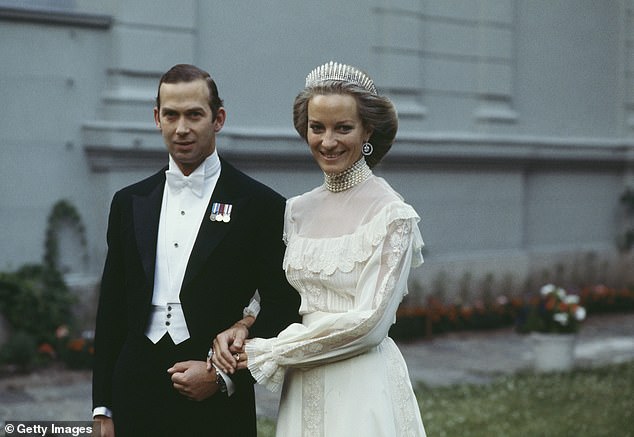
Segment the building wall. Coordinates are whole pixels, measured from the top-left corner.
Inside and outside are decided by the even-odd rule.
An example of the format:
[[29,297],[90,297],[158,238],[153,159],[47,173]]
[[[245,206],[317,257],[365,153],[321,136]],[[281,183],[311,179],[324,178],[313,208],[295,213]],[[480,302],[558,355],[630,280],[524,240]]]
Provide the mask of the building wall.
[[308,70],[331,59],[359,65],[373,76],[380,90],[395,100],[401,125],[394,149],[377,170],[420,212],[427,264],[412,276],[427,294],[443,279],[454,286],[469,273],[476,282],[493,272],[498,283],[522,285],[526,278],[563,262],[570,275],[585,253],[613,260],[622,217],[618,199],[628,182],[632,183],[634,107],[633,0],[373,0],[361,4],[353,2],[242,1],[238,2],[142,0],[109,2],[32,0],[28,3],[0,0],[0,58],[12,61],[0,63],[0,101],[6,102],[0,122],[4,172],[0,173],[1,270],[41,259],[47,213],[56,201],[65,197],[78,207],[87,227],[89,263],[71,271],[89,282],[97,282],[105,254],[105,229],[109,200],[116,190],[159,169],[167,161],[163,145],[151,118],[158,77],[174,63],[191,62],[209,70],[217,80],[229,115],[219,141],[220,154],[289,197],[321,183],[321,176],[291,125],[291,104]]
[[107,29],[45,24],[38,22],[5,19],[0,22],[0,100],[2,107],[0,120],[2,164],[3,170],[0,177],[0,223],[1,269],[14,269],[26,262],[38,262],[42,255],[47,216],[54,203],[61,198],[67,198],[80,208],[90,239],[91,251],[94,258],[101,255],[103,248],[96,249],[97,235],[102,236],[103,211],[91,208],[95,203],[102,204],[108,196],[100,188],[100,177],[95,175],[86,164],[81,135],[81,119],[95,116],[106,71],[109,34]]

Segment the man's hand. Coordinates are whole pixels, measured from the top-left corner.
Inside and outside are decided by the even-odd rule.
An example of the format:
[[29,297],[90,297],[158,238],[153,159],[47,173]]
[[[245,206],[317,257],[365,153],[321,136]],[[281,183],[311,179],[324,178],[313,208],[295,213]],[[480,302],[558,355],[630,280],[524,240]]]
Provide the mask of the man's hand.
[[191,400],[200,401],[204,400],[215,394],[218,389],[216,382],[215,372],[207,370],[205,361],[192,361],[178,362],[167,370],[171,377],[175,389],[184,396]]
[[[115,435],[113,420],[111,418],[104,415],[96,415],[93,421],[93,430],[92,437],[114,437]],[[96,431],[99,430],[99,433]]]
[[235,355],[244,351],[244,344],[248,334],[248,328],[241,322],[236,324],[216,336],[213,342],[213,349],[214,353],[212,359],[207,361],[207,369],[211,371],[212,366],[210,361],[226,374],[233,374],[238,367],[238,362]]

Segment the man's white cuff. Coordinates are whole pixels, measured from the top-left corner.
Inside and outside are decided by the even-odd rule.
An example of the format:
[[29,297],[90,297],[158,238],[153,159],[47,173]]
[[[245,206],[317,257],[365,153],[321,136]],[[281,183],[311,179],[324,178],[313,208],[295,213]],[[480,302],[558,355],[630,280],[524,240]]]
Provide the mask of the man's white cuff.
[[112,418],[112,411],[110,410],[106,407],[96,407],[93,411],[93,420],[96,416],[101,415],[102,415]]

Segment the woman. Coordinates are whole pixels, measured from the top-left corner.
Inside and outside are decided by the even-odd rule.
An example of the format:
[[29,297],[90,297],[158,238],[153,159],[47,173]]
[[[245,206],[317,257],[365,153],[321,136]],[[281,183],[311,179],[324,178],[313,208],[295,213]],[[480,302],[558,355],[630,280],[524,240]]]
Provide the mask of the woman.
[[[425,433],[404,360],[395,344],[387,335],[400,302],[407,291],[409,269],[422,263],[421,249],[423,244],[417,225],[419,215],[383,180],[370,171],[389,150],[397,132],[397,116],[393,105],[387,98],[378,95],[372,81],[366,74],[351,66],[331,62],[313,70],[306,78],[306,87],[294,101],[294,124],[325,176],[324,184],[304,194],[288,200],[285,217],[285,240],[287,247],[283,264],[288,280],[300,292],[302,323],[291,325],[274,338],[247,340],[244,350],[229,352],[227,340],[214,340],[213,364],[227,373],[247,367],[257,382],[274,391],[283,386],[276,433],[282,436],[318,435],[421,436]],[[240,322],[231,329],[247,329]]]

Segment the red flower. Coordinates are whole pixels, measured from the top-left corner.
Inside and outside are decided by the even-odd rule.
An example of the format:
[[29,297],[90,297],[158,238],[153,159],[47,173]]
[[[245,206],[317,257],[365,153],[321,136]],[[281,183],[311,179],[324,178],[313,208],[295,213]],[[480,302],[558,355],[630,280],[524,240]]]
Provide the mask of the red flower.
[[54,347],[48,343],[43,343],[39,345],[38,349],[38,353],[44,355],[46,355],[54,359],[56,354],[55,351]]
[[80,338],[81,339],[76,339],[69,341],[67,345],[68,349],[72,350],[73,351],[78,352],[82,351],[85,345],[85,340]]

